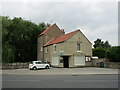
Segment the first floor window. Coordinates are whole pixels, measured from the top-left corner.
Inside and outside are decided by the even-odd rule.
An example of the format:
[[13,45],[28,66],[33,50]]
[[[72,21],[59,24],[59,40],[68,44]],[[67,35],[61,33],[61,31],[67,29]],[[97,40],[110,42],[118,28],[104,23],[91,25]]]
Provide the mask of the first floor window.
[[80,51],[80,43],[77,43],[77,51]]
[[43,51],[43,47],[41,47],[41,51]]
[[45,51],[46,49],[46,53],[48,53],[48,48],[46,46]]
[[54,44],[53,47],[53,51],[55,54],[57,49],[56,48],[56,44]]

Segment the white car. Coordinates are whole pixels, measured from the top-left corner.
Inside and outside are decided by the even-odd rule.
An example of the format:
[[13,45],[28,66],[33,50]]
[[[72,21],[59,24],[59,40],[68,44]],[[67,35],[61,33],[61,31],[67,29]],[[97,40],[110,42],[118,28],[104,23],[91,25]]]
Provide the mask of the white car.
[[41,61],[32,61],[29,65],[29,69],[31,70],[35,70],[44,68],[49,69],[50,67],[50,65]]

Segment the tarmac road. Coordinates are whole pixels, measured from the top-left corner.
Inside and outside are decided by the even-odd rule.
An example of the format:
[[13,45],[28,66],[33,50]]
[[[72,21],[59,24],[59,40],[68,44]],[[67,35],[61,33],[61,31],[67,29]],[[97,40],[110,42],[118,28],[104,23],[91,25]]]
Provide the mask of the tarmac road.
[[3,88],[118,88],[118,75],[116,74],[112,75],[112,74],[107,75],[103,75],[99,74],[101,75],[3,75],[3,79],[2,84]]

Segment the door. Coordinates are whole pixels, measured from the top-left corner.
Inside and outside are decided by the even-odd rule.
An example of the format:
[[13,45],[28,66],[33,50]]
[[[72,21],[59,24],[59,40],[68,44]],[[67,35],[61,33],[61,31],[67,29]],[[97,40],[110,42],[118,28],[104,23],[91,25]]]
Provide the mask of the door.
[[45,67],[43,62],[38,62],[37,65],[38,68],[44,68]]
[[69,68],[69,56],[63,56],[63,67],[65,68]]
[[104,68],[104,62],[100,62],[100,68]]

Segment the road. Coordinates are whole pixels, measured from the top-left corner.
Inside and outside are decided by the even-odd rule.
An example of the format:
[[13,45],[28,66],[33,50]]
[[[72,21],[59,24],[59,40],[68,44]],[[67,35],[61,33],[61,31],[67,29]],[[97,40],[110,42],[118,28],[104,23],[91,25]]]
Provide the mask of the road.
[[7,75],[7,74],[2,76],[3,80],[2,82],[3,88],[118,88],[118,76],[117,74],[111,75],[113,74],[105,75]]

